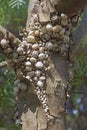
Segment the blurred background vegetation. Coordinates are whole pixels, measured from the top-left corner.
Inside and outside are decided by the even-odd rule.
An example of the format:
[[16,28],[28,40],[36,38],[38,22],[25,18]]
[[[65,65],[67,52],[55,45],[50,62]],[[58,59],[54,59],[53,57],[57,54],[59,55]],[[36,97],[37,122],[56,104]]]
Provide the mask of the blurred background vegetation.
[[66,130],[87,130],[87,35],[85,35],[83,39],[79,45],[77,45],[77,47],[74,53],[73,60],[74,61],[73,70],[74,74],[72,75],[74,76],[72,82],[71,81],[72,88],[69,93],[70,93],[71,97],[67,100],[67,123],[68,129]]
[[[79,46],[78,45],[78,50],[79,50],[75,55],[74,63],[73,68],[74,74],[74,78],[72,82],[72,88],[70,91],[71,99],[70,97],[67,101],[67,130],[87,130],[87,89],[87,36],[85,36],[83,40]],[[15,78],[15,74],[13,71],[6,68],[2,68],[1,70],[0,68],[0,130],[15,130],[20,129],[14,125],[13,121],[12,116],[14,105],[15,100],[14,102],[13,87]],[[26,24],[27,14],[28,4],[29,0],[0,0],[0,24],[2,25],[10,31],[17,36],[19,36],[18,31],[23,26],[24,28]],[[0,62],[5,60],[3,56],[1,54],[0,57]]]
[[[13,71],[6,68],[2,68],[1,70],[0,68],[0,130],[15,130],[20,129],[16,127],[13,121],[13,116],[12,118],[14,107],[14,103],[15,103],[14,99],[13,90],[14,81],[16,77],[15,78],[15,73]],[[19,37],[19,31],[21,27],[25,27],[26,23],[27,15],[28,4],[29,0],[0,0],[0,25],[4,26],[7,29],[11,32],[16,36]],[[1,54],[0,57],[0,62],[4,61],[5,59]]]

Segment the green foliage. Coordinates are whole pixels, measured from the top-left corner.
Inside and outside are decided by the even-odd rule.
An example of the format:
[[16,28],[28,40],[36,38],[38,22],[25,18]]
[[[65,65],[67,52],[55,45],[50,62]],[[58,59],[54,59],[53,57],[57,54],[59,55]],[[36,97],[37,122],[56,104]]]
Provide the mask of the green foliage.
[[6,0],[2,0],[4,1],[0,0],[0,24],[5,25],[6,25],[7,19],[9,19],[9,8],[8,1]]
[[[9,129],[10,130],[15,130],[15,129],[17,130],[17,128],[15,128],[14,124],[11,120],[10,118],[12,118],[12,113],[15,101],[14,100],[13,88],[15,77],[15,73],[13,71],[6,68],[2,68],[1,70],[0,68],[0,130],[2,129],[5,130]],[[0,62],[4,60],[4,57],[0,56]],[[4,116],[2,119],[1,116],[3,112]]]
[[1,69],[0,72],[0,81],[1,79],[0,88],[0,108],[5,109],[6,109],[14,105],[14,101],[13,90],[13,86],[15,77],[15,73],[14,72],[7,69]]
[[18,9],[21,5],[25,4],[25,1],[23,0],[10,0],[9,2],[9,6],[11,6],[11,8],[17,7]]
[[85,55],[86,54],[81,54],[80,56],[75,59],[74,70],[74,78],[73,85],[77,88],[79,88],[84,85],[85,81],[85,80],[87,77],[87,61]]
[[72,85],[76,87],[74,88],[80,89],[85,86],[86,86],[87,72],[87,49],[86,51],[87,45],[87,36],[85,36],[82,42],[78,48],[78,52],[79,50],[78,54],[75,59],[74,68],[74,79],[72,84],[74,84]]
[[[15,77],[15,73],[13,71],[6,68],[2,68],[1,70],[0,68],[0,115],[4,112],[5,115],[4,118],[2,118],[0,117],[0,126],[0,130],[8,130],[6,129],[12,130],[19,129],[16,127],[15,129],[15,127],[12,121],[11,121],[9,116],[11,116],[12,119],[12,113],[11,113],[13,109],[14,105],[14,99],[13,88]],[[21,26],[25,26],[26,25],[27,13],[28,4],[29,0],[0,0],[0,24],[8,28],[11,32],[16,34],[17,36],[17,33]],[[6,59],[1,55],[0,56],[0,62],[1,62]]]
[[[81,45],[78,45],[76,54],[75,55],[74,65],[73,69],[74,73],[74,78],[72,82],[73,90],[78,92],[85,91],[87,90],[87,49],[86,51],[87,47],[87,36],[85,36],[81,43],[79,44]],[[82,95],[78,94],[74,94],[73,99],[73,101],[75,105],[75,109],[78,110],[78,108],[77,99]]]
[[27,13],[28,4],[29,0],[0,0],[0,19],[1,17],[0,22],[0,24],[6,27],[11,28],[9,29],[13,32],[17,32],[21,26],[25,26],[26,25]]

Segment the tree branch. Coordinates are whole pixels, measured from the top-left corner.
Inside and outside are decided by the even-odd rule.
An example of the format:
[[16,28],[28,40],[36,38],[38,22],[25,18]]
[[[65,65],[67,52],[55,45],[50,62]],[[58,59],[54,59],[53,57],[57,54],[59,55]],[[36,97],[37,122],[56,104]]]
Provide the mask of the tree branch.
[[[11,44],[11,45],[15,46],[19,46],[18,45],[20,42],[20,40],[13,35],[13,34],[8,31],[2,26],[0,24],[0,42],[1,40],[1,39],[5,38],[9,40]],[[1,51],[0,52],[4,51],[0,48]]]
[[65,13],[69,16],[71,17],[72,16],[77,14],[79,10],[83,9],[86,4],[87,4],[87,0],[67,0],[67,2],[64,0],[50,0],[52,4],[53,6],[54,4],[54,8],[55,7],[57,11]]

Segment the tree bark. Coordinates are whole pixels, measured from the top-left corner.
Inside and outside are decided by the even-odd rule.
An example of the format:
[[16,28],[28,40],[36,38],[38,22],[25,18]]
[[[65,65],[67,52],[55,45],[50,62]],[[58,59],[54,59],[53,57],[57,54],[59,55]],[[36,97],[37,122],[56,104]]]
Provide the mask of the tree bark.
[[[23,99],[28,101],[28,103],[31,101],[35,110],[34,112],[31,108],[33,106],[29,105],[28,109],[27,107],[27,112],[22,114],[21,118],[22,118],[23,123],[22,128],[22,130],[29,130],[27,129],[36,130],[65,130],[65,90],[63,85],[64,81],[68,78],[68,66],[65,59],[61,56],[58,56],[58,54],[55,54],[55,53],[51,55],[50,64],[51,68],[52,66],[52,71],[49,75],[47,79],[47,87],[46,91],[48,98],[48,103],[51,115],[53,115],[55,117],[55,121],[51,123],[53,124],[48,123],[44,112],[42,107],[43,106],[33,105],[37,103],[35,97],[29,98],[29,93],[26,97],[26,99],[24,98],[22,94],[22,99],[18,99],[22,101],[23,101]],[[33,23],[33,15],[37,14],[38,12],[39,16],[39,21],[42,22],[49,22],[50,20],[50,14],[52,11],[53,13],[55,9],[50,3],[50,1],[47,2],[47,4],[45,0],[46,7],[50,7],[48,8],[50,9],[46,8],[47,13],[43,13],[43,12],[40,7],[37,0],[32,0],[34,1],[30,1],[30,3],[28,13],[28,17],[26,29],[27,28],[28,30],[30,23]],[[26,102],[27,106],[28,106],[28,105]],[[34,101],[35,99],[35,103]]]
[[[51,114],[55,117],[56,117],[55,122],[52,124],[51,125],[47,123],[46,117],[44,115],[43,109],[41,106],[37,108],[36,106],[35,110],[36,108],[35,112],[32,112],[29,107],[27,113],[22,115],[22,119],[23,123],[22,130],[32,129],[37,130],[65,130],[65,112],[64,114],[65,106],[65,92],[63,84],[65,80],[66,82],[68,78],[68,73],[69,67],[67,63],[65,62],[67,61],[66,58],[64,58],[55,53],[53,53],[51,54],[50,65],[52,65],[53,69],[52,73],[50,75],[47,79],[47,90],[46,90],[48,97],[48,102]],[[32,0],[34,1],[30,1],[30,3],[28,11],[28,18],[26,28],[30,28],[29,27],[30,22],[33,22],[32,16],[38,12],[39,16],[40,23],[41,21],[46,22],[50,21],[50,12],[54,12],[54,10],[57,11],[62,12],[68,14],[69,17],[73,17],[72,16],[77,14],[83,7],[87,2],[87,1],[80,1],[76,0],[72,1],[68,0],[68,1],[66,4],[64,0],[51,0],[46,3],[46,0],[45,3],[46,4],[48,5],[46,6],[49,7],[50,11],[47,10],[47,8],[46,9],[47,13],[46,14],[42,13],[42,9],[41,11],[37,0]],[[61,80],[61,85],[59,85],[59,83]],[[28,122],[27,124],[24,122]]]

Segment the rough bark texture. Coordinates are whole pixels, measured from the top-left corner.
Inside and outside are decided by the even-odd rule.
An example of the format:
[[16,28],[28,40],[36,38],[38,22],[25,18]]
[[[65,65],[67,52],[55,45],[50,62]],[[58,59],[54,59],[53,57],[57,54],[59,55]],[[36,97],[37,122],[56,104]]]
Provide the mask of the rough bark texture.
[[[23,123],[22,130],[28,130],[26,129],[37,130],[65,130],[65,97],[65,92],[63,84],[62,86],[63,82],[67,79],[68,74],[67,70],[68,66],[67,67],[66,59],[65,59],[57,54],[52,54],[50,61],[50,66],[52,66],[52,73],[50,73],[48,78],[47,79],[47,90],[46,90],[48,97],[48,102],[50,110],[51,116],[52,114],[55,118],[56,117],[54,122],[51,123],[51,124],[47,122],[47,120],[45,116],[45,114],[42,107],[41,106],[37,108],[37,107],[38,106],[34,107],[35,111],[32,111],[29,106],[27,113],[26,111],[26,114],[22,114],[22,119]],[[44,1],[47,7],[49,7],[50,11],[46,8],[46,13],[43,13],[40,6],[38,5],[38,1],[36,0],[32,0],[34,1],[30,1],[30,3],[28,15],[27,25],[26,29],[27,27],[28,29],[30,21],[31,22],[33,22],[33,17],[32,19],[33,14],[38,12],[39,14],[39,18],[40,22],[46,22],[50,21],[50,12],[53,12],[55,10],[52,5],[51,5],[49,1],[48,2]],[[61,85],[59,85],[59,81],[61,80]],[[30,100],[34,100],[36,99],[31,98]],[[27,94],[28,101],[29,103],[29,100],[28,96]],[[33,101],[31,101],[32,103],[33,104],[34,104]],[[28,123],[25,123],[26,122]]]
[[[50,125],[51,124],[48,124],[45,116],[42,107],[34,108],[37,109],[33,112],[32,112],[29,107],[28,110],[25,115],[24,113],[22,116],[22,117],[23,122],[27,122],[29,123],[24,123],[22,129],[23,130],[31,129],[32,130],[65,130],[65,116],[64,112],[65,106],[64,107],[65,101],[65,91],[63,86],[62,85],[60,86],[58,85],[58,81],[61,80],[62,82],[62,83],[67,80],[68,76],[68,71],[69,67],[66,62],[67,60],[64,58],[55,53],[54,55],[54,52],[51,56],[50,65],[51,65],[53,66],[53,70],[51,74],[49,76],[47,80],[47,87],[48,101],[50,109],[51,114],[55,116],[56,117],[55,122]],[[38,5],[38,4],[37,0],[32,0],[34,1],[30,1],[30,4],[28,12],[28,15],[27,26],[26,26],[28,29],[29,23],[30,22],[34,20],[30,17],[33,15],[33,12],[38,12],[39,10],[39,16],[41,23],[42,21],[46,22],[50,20],[50,12],[54,11],[56,9],[51,5],[54,5],[58,11],[67,13],[70,17],[73,15],[75,15],[79,10],[80,9],[87,3],[87,1],[80,1],[76,0],[71,2],[70,0],[65,4],[65,1],[60,0],[51,0],[51,4],[49,0],[46,4],[48,5],[46,6],[50,8],[50,10],[49,12],[46,8],[47,13],[44,14],[40,9],[40,8]],[[78,5],[76,6],[74,8],[74,5]]]

